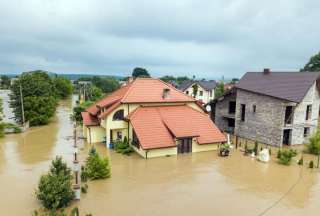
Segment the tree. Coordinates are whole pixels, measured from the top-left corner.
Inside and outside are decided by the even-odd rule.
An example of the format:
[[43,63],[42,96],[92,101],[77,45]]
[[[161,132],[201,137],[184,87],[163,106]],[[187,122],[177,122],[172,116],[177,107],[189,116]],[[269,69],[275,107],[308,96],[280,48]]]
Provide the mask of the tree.
[[183,82],[191,79],[186,76],[181,76],[176,78],[177,82],[179,85]]
[[138,67],[134,68],[134,69],[132,73],[132,77],[136,78],[139,77],[150,77],[150,75],[146,69],[145,68]]
[[169,76],[167,75],[160,78],[160,79],[165,82],[169,83],[170,82],[176,82],[176,78],[173,76]]
[[44,125],[48,123],[50,119],[54,114],[56,109],[57,101],[54,97],[37,97],[32,96],[28,97],[25,97],[24,100],[25,117],[28,122],[29,120],[30,126]]
[[112,77],[103,77],[94,76],[91,81],[93,85],[99,88],[105,93],[110,93],[116,90],[120,87],[118,80]]
[[195,98],[197,96],[198,90],[198,86],[199,85],[195,84],[192,86],[193,92],[193,97]]
[[310,58],[309,62],[305,65],[303,69],[300,70],[303,72],[319,72],[320,70],[320,52]]
[[12,92],[10,96],[10,105],[13,109],[15,116],[17,122],[22,123],[22,113],[21,96],[20,91],[21,91],[24,104],[25,120],[30,122],[31,126],[46,124],[49,120],[54,114],[57,103],[57,98],[58,98],[56,89],[52,79],[46,72],[42,71],[33,71],[31,72],[26,72],[21,75],[16,82],[12,85],[11,90]]
[[309,153],[319,156],[318,157],[317,167],[319,168],[320,156],[320,130],[317,130],[317,131],[314,135],[310,137],[309,142],[308,146],[307,144],[307,149]]
[[92,180],[102,179],[107,178],[109,178],[111,174],[109,165],[109,161],[107,157],[103,158],[100,157],[100,156],[95,149],[96,148],[92,148],[89,153],[89,157],[87,159],[84,170],[86,177],[87,177]]
[[73,116],[72,116],[75,121],[80,122],[82,121],[81,112],[84,112],[86,108],[87,108],[93,104],[93,102],[91,101],[86,101],[73,108]]
[[52,164],[50,170],[47,174],[41,176],[36,192],[36,196],[38,200],[42,203],[45,208],[54,210],[65,207],[72,201],[74,197],[74,193],[72,189],[72,175],[71,171],[63,161],[61,157],[56,157],[56,159],[52,161]]
[[59,97],[64,99],[71,95],[73,91],[73,87],[72,84],[69,79],[67,79],[63,77],[57,77],[53,79],[53,81],[54,85],[57,92],[56,92]]
[[0,84],[0,88],[3,89],[9,89],[10,85],[10,79],[9,77],[5,75],[1,75],[0,80],[1,80]]
[[215,98],[217,98],[223,95],[224,93],[224,83],[223,82],[219,82],[216,87],[215,92]]
[[87,90],[87,100],[91,101],[95,101],[99,99],[103,96],[103,93],[101,89],[93,85],[91,86],[89,86]]

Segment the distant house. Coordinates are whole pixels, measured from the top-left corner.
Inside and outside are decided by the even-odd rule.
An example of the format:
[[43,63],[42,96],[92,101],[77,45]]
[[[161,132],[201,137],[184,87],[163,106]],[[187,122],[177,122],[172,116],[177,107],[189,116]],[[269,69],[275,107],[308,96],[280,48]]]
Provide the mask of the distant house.
[[150,78],[137,78],[96,103],[82,113],[83,123],[83,134],[89,143],[103,142],[110,146],[117,140],[122,140],[127,136],[130,144],[138,154],[145,158],[170,155],[174,155],[182,153],[216,150],[220,144],[226,141],[225,137],[215,125],[194,98],[186,95],[176,89],[171,85],[164,82],[158,79]]
[[211,103],[212,109],[212,117],[216,125],[222,130],[231,132],[240,137],[258,141],[262,143],[279,146],[288,145],[302,144],[307,142],[310,135],[316,131],[318,126],[320,98],[319,95],[319,79],[320,73],[313,72],[308,73],[290,72],[271,72],[268,68],[261,72],[249,72],[245,74],[233,90],[227,92],[221,97],[216,99]]
[[[212,100],[214,99],[215,88],[217,85],[216,81],[212,80],[208,81],[203,80],[199,81],[195,80],[186,80],[188,81],[184,81],[178,88],[186,94],[191,96],[195,98],[197,100],[199,100],[203,102],[203,104],[207,104],[208,103]],[[193,86],[196,85],[198,86],[198,90],[197,92],[195,96],[194,94],[194,90]]]

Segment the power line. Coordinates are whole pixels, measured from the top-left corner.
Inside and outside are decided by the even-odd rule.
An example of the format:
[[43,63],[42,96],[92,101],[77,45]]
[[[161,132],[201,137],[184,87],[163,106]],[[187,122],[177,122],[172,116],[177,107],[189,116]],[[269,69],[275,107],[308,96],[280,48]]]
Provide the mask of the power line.
[[259,212],[258,216],[262,216],[266,214],[273,208],[283,200],[291,191],[295,188],[302,178],[302,176],[303,166],[301,166],[300,170],[299,175],[296,181],[282,196],[268,207],[260,213]]

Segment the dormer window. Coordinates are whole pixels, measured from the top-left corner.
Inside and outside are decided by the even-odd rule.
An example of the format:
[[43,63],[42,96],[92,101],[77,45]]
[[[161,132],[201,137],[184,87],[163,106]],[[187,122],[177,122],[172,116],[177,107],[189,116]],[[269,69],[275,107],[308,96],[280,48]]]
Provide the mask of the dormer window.
[[168,98],[170,93],[170,89],[169,88],[165,88],[164,90],[163,88],[163,96],[162,94],[163,99],[167,99]]
[[118,111],[114,113],[113,117],[113,121],[120,120],[124,120],[124,110],[122,109],[120,110],[118,110]]

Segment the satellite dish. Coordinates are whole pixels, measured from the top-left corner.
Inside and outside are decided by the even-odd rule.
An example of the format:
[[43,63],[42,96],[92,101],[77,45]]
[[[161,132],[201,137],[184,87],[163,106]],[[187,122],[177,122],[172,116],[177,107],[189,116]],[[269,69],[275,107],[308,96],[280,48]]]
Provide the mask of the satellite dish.
[[211,107],[212,106],[208,105],[206,107],[207,112],[211,112]]

